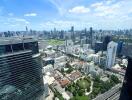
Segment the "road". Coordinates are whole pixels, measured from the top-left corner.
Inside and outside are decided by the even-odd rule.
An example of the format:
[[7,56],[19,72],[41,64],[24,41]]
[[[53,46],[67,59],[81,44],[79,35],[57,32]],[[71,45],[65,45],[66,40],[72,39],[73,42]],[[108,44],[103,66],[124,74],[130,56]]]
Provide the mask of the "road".
[[113,95],[106,100],[119,100],[120,92],[119,90],[118,92]]
[[111,100],[109,98],[111,97],[112,99],[112,96],[120,91],[120,86],[121,88],[122,84],[118,84],[112,88],[108,91],[103,94],[102,94],[98,96],[94,99],[92,100]]

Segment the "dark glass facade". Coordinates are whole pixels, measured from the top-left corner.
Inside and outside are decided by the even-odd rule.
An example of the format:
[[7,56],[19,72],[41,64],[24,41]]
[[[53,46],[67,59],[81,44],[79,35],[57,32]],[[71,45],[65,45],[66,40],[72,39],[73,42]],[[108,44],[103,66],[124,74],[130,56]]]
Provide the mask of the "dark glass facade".
[[111,37],[109,36],[105,36],[103,42],[103,50],[106,51],[107,50],[107,46],[110,41],[111,41]]
[[44,88],[43,84],[42,67],[42,63],[41,58],[38,52],[38,46],[37,42],[28,42],[26,43],[11,44],[5,45],[0,45],[0,100],[36,100],[35,98],[39,95],[43,94]]
[[101,42],[96,42],[95,45],[95,53],[96,53],[103,50],[103,43]]
[[132,100],[132,58],[128,57],[128,64],[126,72],[124,79],[124,80],[121,92],[120,97],[120,99],[118,100]]
[[118,41],[117,52],[117,56],[121,56],[121,54],[123,43],[121,40],[119,43]]

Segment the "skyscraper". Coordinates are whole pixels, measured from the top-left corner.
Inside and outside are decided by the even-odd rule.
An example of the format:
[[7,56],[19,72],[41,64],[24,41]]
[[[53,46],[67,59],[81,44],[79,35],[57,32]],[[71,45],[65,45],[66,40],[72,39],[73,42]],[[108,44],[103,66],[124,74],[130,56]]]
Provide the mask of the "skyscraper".
[[95,53],[100,52],[98,51],[102,51],[103,47],[102,49],[103,45],[103,42],[97,41],[95,44],[95,48],[94,46],[95,50]]
[[121,40],[120,42],[118,42],[117,52],[117,56],[120,56],[121,54],[123,43]]
[[107,46],[110,41],[111,41],[111,37],[109,36],[105,36],[103,42],[103,50],[106,51],[107,50]]
[[92,48],[93,46],[93,31],[91,26],[90,28],[90,42]]
[[26,32],[28,32],[28,27],[26,25]]
[[74,26],[72,26],[71,29],[71,38],[73,41],[74,43],[75,41],[75,37],[74,30]]
[[115,62],[116,53],[117,49],[117,43],[116,43],[112,41],[110,42],[109,43],[107,47],[107,57],[106,64],[106,68],[110,69],[114,64]]
[[43,87],[42,68],[41,58],[39,53],[38,50],[38,43],[37,41],[30,38],[25,38],[19,39],[15,38],[11,38],[7,39],[1,39],[0,42],[0,100],[35,100],[35,98],[42,94],[43,94],[44,89]]

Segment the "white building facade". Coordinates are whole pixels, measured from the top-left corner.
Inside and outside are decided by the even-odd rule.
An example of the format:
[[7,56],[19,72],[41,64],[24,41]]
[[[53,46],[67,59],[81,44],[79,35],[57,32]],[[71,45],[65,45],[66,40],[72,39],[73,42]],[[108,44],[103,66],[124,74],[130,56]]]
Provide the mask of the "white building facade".
[[106,64],[106,68],[111,69],[115,62],[116,55],[117,47],[118,44],[112,41],[108,44],[107,49],[107,57]]

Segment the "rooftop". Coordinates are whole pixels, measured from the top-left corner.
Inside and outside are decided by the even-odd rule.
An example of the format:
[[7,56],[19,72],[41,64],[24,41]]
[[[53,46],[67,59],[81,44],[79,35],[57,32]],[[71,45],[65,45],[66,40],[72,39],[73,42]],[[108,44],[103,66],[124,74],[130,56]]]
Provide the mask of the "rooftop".
[[67,86],[65,85],[69,84],[69,81],[66,79],[62,79],[64,80],[60,80],[59,82],[62,87]]
[[81,73],[79,71],[75,71],[74,73],[73,71],[69,77],[70,79],[74,81],[75,80],[80,77],[81,77]]
[[31,37],[3,37],[5,38],[1,37],[0,40],[0,45],[4,45],[13,44],[21,43],[34,42],[38,40]]

